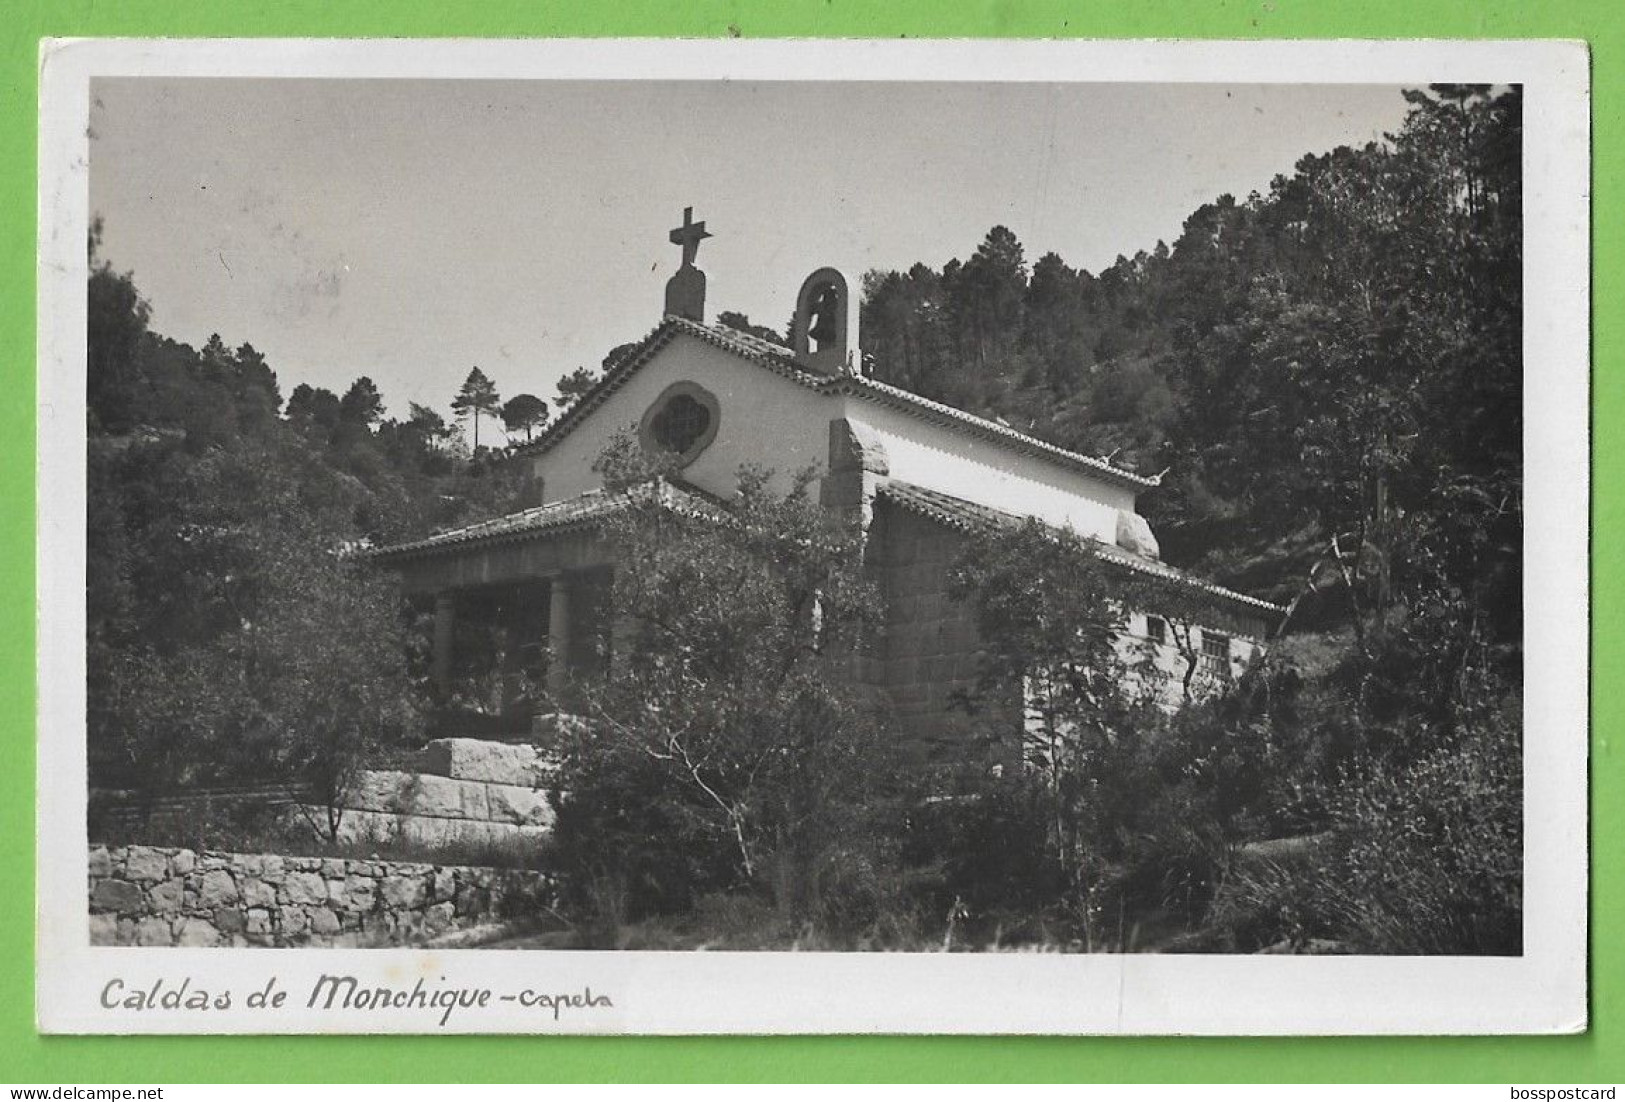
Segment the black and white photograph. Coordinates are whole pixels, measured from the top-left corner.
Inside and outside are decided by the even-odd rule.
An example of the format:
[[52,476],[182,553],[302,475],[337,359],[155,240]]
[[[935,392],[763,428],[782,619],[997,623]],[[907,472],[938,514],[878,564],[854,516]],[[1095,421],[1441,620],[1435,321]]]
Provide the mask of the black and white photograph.
[[[41,707],[41,840],[68,865],[41,900],[41,973],[64,961],[56,1021],[70,1031],[263,1030],[184,1013],[285,967],[291,1030],[886,1031],[1554,1031],[1584,1025],[1585,284],[1584,187],[1584,51],[1407,49],[1162,47],[870,44],[579,44],[413,54],[403,45],[102,45],[76,62],[43,151],[45,270],[41,373],[42,645],[65,657]],[[1325,984],[1356,985],[1338,1018]],[[781,982],[808,994],[769,1011]]]

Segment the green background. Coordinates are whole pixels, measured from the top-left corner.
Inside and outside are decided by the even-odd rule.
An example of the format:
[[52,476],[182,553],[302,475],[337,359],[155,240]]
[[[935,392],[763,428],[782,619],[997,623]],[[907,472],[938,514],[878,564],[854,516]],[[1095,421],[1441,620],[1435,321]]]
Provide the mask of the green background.
[[[121,0],[117,3],[0,1],[0,306],[0,498],[7,518],[0,528],[0,671],[5,766],[0,769],[0,916],[0,1081],[31,1083],[267,1081],[792,1080],[1396,1081],[1578,1082],[1625,1080],[1625,943],[1610,918],[1625,904],[1623,768],[1612,738],[1623,708],[1608,690],[1625,676],[1625,630],[1615,619],[1625,581],[1612,549],[1625,505],[1612,474],[1625,469],[1625,381],[1618,372],[1625,322],[1625,149],[1625,5],[1615,0],[1361,0],[1357,3],[1296,0],[895,0],[882,4],[811,0],[750,4],[729,0],[635,0],[451,3],[411,0]],[[1593,48],[1594,222],[1594,588],[1592,760],[1592,1030],[1583,1036],[1542,1038],[1242,1039],[940,1038],[95,1038],[39,1037],[33,1022],[34,712],[34,399],[37,40],[52,36],[662,36],[751,37],[842,37],[1563,38],[1588,40]]]

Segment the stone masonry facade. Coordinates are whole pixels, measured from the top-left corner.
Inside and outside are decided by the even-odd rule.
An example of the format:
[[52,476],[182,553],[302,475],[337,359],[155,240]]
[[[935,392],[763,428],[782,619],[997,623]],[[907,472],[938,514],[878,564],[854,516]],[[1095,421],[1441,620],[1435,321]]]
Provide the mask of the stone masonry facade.
[[89,855],[90,938],[93,945],[217,947],[384,947],[419,944],[443,934],[518,916],[552,902],[549,879],[531,871],[340,858],[244,854],[146,846],[92,846]]
[[869,574],[881,591],[886,609],[879,658],[891,708],[923,765],[1009,767],[1019,764],[1019,747],[988,742],[985,762],[966,756],[977,732],[1020,729],[1020,701],[1016,698],[986,702],[984,710],[975,715],[952,705],[955,695],[975,689],[982,649],[973,608],[948,594],[948,572],[962,551],[962,535],[883,501],[876,504],[870,538]]

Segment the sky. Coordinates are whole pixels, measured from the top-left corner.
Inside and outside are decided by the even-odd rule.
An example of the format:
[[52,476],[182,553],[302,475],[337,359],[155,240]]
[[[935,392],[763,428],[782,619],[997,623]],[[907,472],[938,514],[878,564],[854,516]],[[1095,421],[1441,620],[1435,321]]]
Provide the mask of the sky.
[[134,276],[160,333],[201,347],[211,333],[264,352],[286,395],[301,382],[342,392],[360,374],[373,378],[394,416],[414,401],[445,412],[472,365],[491,375],[503,397],[527,391],[551,400],[557,377],[645,334],[660,321],[664,285],[681,258],[667,236],[689,205],[714,236],[700,246],[698,264],[708,275],[707,315],[731,309],[781,329],[805,275],[828,264],[852,274],[967,257],[996,223],[1014,230],[1031,262],[1048,251],[1092,272],[1177,235],[1187,214],[1221,194],[1261,191],[1305,154],[1378,139],[1399,126],[1407,107],[1397,87],[1381,85],[1004,84],[99,78],[92,87],[90,211],[104,220],[103,258]]

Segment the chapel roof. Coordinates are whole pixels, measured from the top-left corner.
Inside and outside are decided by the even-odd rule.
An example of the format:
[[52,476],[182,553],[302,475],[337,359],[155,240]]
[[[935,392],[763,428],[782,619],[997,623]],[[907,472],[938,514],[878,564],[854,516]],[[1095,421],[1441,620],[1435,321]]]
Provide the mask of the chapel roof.
[[715,500],[695,488],[667,479],[615,492],[593,489],[577,496],[439,532],[418,540],[377,549],[372,552],[373,559],[387,561],[453,551],[470,544],[500,544],[592,526],[638,502],[648,500],[651,493],[657,494],[662,504],[679,511],[692,513],[715,512]]
[[827,375],[807,370],[797,362],[790,350],[761,338],[718,323],[704,323],[668,314],[659,325],[608,369],[602,379],[535,440],[516,450],[541,455],[549,450],[606,401],[678,335],[688,335],[722,349],[811,390],[831,394],[847,394],[1035,456],[1139,491],[1160,485],[1160,478],[1139,475],[1098,458],[1064,449],[1001,424],[871,378],[855,374]]
[[[721,507],[713,496],[676,480],[664,479],[612,493],[600,490],[443,531],[418,540],[373,550],[375,560],[394,561],[456,551],[471,544],[503,544],[590,527],[655,493],[664,506],[693,515],[716,515]],[[876,496],[914,513],[960,531],[971,532],[1020,523],[1023,517],[900,480],[884,479],[876,486]],[[1281,606],[1226,588],[1163,563],[1140,556],[1116,546],[1097,541],[1093,545],[1100,557],[1118,567],[1183,586],[1256,612],[1279,615],[1285,610]]]
[[[898,480],[885,480],[876,487],[876,495],[904,509],[960,531],[973,532],[1020,523],[1024,517]],[[1279,614],[1285,611],[1281,606],[1231,590],[1163,563],[1143,557],[1111,544],[1095,541],[1094,549],[1102,559],[1128,570],[1160,579],[1257,612]]]

